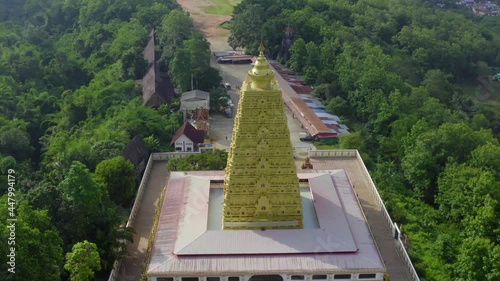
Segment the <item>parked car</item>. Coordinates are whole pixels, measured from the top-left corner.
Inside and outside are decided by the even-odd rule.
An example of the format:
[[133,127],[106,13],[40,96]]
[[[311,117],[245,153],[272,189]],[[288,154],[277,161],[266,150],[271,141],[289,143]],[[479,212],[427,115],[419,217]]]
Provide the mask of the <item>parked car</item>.
[[312,141],[313,139],[313,138],[310,134],[306,133],[299,133],[299,139],[302,141]]

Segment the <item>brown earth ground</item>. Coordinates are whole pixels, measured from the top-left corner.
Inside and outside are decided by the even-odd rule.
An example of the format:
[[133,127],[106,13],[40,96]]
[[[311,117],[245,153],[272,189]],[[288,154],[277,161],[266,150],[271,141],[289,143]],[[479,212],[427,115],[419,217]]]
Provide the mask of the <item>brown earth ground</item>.
[[204,11],[208,7],[213,6],[213,2],[209,0],[176,0],[182,6],[185,11],[189,12],[194,22],[195,28],[203,33],[205,37],[211,44],[211,50],[226,50],[230,48],[227,42],[229,31],[218,26],[222,23],[231,19],[231,16],[227,15],[208,14]]

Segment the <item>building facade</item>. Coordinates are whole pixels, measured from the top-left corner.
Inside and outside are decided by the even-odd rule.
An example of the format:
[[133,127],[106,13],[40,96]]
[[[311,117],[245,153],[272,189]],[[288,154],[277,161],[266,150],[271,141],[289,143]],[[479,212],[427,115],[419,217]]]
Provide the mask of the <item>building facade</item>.
[[290,280],[319,281],[350,280],[382,280],[386,270],[349,177],[343,169],[331,170],[296,170],[291,143],[279,87],[265,57],[261,45],[259,58],[243,83],[226,171],[184,171],[170,172],[166,185],[146,274],[149,281],[286,281]]

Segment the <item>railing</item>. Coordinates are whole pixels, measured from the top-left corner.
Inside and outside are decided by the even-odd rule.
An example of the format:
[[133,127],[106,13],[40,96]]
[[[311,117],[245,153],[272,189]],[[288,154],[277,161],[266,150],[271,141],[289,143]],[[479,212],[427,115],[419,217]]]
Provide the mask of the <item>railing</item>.
[[[148,242],[148,246],[146,252],[143,264],[142,275],[141,273],[140,281],[147,281],[147,277],[146,275],[148,266],[150,261],[152,249],[157,228],[160,215],[166,191],[166,188],[163,188],[160,194],[158,205],[156,208],[152,226]],[[167,179],[166,181],[168,182],[169,173],[168,175],[167,173]]]
[[[134,221],[138,210],[140,205],[140,202],[144,193],[145,187],[149,178],[149,173],[150,175],[153,160],[152,153],[149,158],[142,178],[138,189],[136,197],[127,222],[126,227],[131,227]],[[113,265],[113,268],[107,281],[114,281],[117,279],[119,271],[121,266],[121,260],[116,260]]]
[[[397,232],[397,240],[396,247],[398,254],[402,259],[410,273],[413,281],[420,281],[402,241],[401,240],[401,235],[399,235],[399,230],[390,217],[370,175],[362,159],[357,150],[312,150],[308,152],[309,157],[356,157],[362,164],[363,172],[369,181],[368,187],[371,192],[372,197],[376,203],[376,205],[380,210],[393,235]],[[143,177],[141,181],[133,207],[127,223],[127,227],[132,226],[144,192],[152,165],[152,161],[162,161],[174,158],[184,158],[191,154],[198,153],[200,152],[169,152],[165,153],[152,153],[149,158]],[[108,281],[115,281],[117,277],[121,263],[120,261],[115,261],[115,262]]]
[[347,150],[310,150],[308,153],[309,157],[356,157],[357,155],[357,150],[349,149],[345,149]]
[[361,163],[363,168],[363,172],[369,180],[369,187],[372,194],[372,198],[376,200],[375,201],[385,219],[388,226],[391,230],[391,235],[393,235],[393,238],[397,239],[396,247],[398,254],[402,259],[408,270],[411,276],[413,281],[420,281],[415,269],[401,239],[401,234],[400,236],[399,230],[396,225],[392,220],[378,191],[358,151],[356,149],[356,157]]
[[319,157],[317,158],[326,157],[356,157],[358,161],[360,161],[364,173],[369,182],[368,183],[369,190],[371,191],[371,196],[373,200],[376,204],[376,207],[379,208],[385,220],[387,225],[391,230],[391,235],[397,240],[396,247],[397,252],[400,257],[407,268],[411,276],[413,281],[420,281],[415,269],[401,239],[400,232],[396,225],[392,220],[379,193],[358,151],[356,150],[313,150],[309,152],[309,157]]
[[192,154],[201,153],[197,151],[195,152],[171,152],[155,153],[151,153],[154,162],[155,161],[168,160],[174,158],[184,158]]
[[133,206],[127,223],[127,227],[131,227],[135,219],[138,209],[139,209],[141,200],[144,193],[145,187],[149,178],[149,175],[151,171],[153,159],[153,154],[151,154],[149,158],[140,184],[138,189],[136,198]]
[[[191,154],[200,152],[168,152],[166,153],[152,153],[149,158],[142,178],[137,192],[136,198],[127,222],[126,227],[131,227],[135,220],[136,215],[139,209],[143,194],[148,181],[152,166],[154,161],[168,160],[172,158],[184,158]],[[113,263],[113,268],[107,281],[117,281],[118,275],[121,265],[121,261],[117,260]]]
[[113,268],[108,279],[108,281],[115,281],[118,277],[119,269],[121,265],[121,261],[115,260],[114,265],[113,263]]

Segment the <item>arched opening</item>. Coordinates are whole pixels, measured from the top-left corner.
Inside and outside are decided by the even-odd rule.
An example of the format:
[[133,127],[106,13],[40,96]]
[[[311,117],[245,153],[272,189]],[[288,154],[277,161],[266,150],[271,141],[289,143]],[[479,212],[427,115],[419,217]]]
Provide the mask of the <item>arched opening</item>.
[[283,280],[282,276],[278,275],[254,275],[248,280],[251,281],[283,281]]

